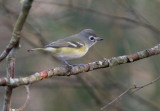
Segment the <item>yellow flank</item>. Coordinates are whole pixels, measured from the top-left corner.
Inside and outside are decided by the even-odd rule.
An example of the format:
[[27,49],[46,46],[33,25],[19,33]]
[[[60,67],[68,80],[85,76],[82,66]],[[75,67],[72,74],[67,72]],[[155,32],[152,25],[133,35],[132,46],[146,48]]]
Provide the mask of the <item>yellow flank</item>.
[[56,57],[60,57],[64,59],[65,60],[69,60],[79,58],[83,56],[87,53],[88,49],[88,47],[87,46],[83,46],[85,47],[75,48],[68,47],[54,48],[57,50],[53,51],[52,50],[52,54],[56,56]]
[[84,55],[87,51],[88,50],[86,46],[78,48],[65,47],[57,48],[57,49],[54,53],[54,54],[58,54],[59,53],[63,55],[67,55],[74,54],[72,55],[77,54]]

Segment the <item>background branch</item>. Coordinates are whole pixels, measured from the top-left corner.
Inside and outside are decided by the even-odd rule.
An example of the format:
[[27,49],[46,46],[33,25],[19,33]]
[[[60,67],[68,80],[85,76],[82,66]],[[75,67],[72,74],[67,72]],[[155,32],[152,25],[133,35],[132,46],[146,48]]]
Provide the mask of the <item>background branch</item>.
[[27,95],[26,100],[22,107],[21,107],[18,109],[10,109],[10,111],[24,111],[24,110],[27,106],[29,104],[30,98],[30,94],[29,85],[27,85],[25,86]]
[[146,28],[150,30],[151,30],[157,34],[160,34],[160,30],[154,26],[148,23],[143,22],[135,20],[131,18],[120,16],[113,15],[102,12],[89,8],[79,6],[75,4],[70,5],[70,4],[59,3],[51,1],[44,1],[36,0],[35,2],[50,4],[51,6],[51,4],[61,6],[70,8],[74,8],[83,11],[81,10],[86,11],[93,13],[104,16],[113,20],[114,19],[121,20],[135,24]]
[[32,5],[33,0],[24,0],[22,4],[23,4],[21,13],[20,13],[16,23],[14,27],[11,39],[9,43],[1,54],[0,57],[0,62],[4,59],[6,59],[4,58],[8,55],[12,48],[14,48],[17,43],[18,43],[20,39],[20,35],[24,24],[29,12],[29,11],[31,7],[31,3]]
[[129,88],[121,94],[116,98],[107,104],[102,107],[101,110],[103,110],[107,108],[107,107],[111,105],[115,102],[116,102],[126,94],[130,91],[132,91],[131,94],[136,92],[141,89],[150,85],[160,80],[160,76],[157,77],[157,78],[150,82],[146,84],[139,86],[134,85],[134,87]]
[[[14,27],[12,35],[10,42],[7,46],[5,50],[2,53],[0,57],[0,63],[7,55],[7,79],[10,80],[10,78],[14,78],[15,74],[14,75],[15,71],[15,62],[16,54],[16,50],[19,46],[20,34],[26,19],[32,4],[33,0],[27,0],[23,1],[22,9],[20,14]],[[6,89],[5,97],[4,99],[4,103],[2,111],[9,111],[11,106],[11,99],[12,91],[13,87],[7,86]]]
[[[15,74],[15,60],[16,52],[16,48],[14,48],[10,51],[9,56],[8,54],[6,61],[7,59],[7,79],[14,78]],[[13,88],[9,86],[7,86],[6,89],[5,98],[4,96],[4,101],[3,110],[1,111],[9,111],[9,110],[11,106],[11,102],[12,90]]]

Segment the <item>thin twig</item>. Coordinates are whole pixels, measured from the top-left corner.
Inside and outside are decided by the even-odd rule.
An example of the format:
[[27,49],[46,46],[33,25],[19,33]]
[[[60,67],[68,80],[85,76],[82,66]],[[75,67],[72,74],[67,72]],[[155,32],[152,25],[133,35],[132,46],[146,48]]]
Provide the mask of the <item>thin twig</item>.
[[142,22],[140,22],[131,18],[119,16],[112,15],[107,13],[102,12],[89,8],[79,6],[75,4],[72,4],[72,7],[70,5],[70,4],[59,3],[52,1],[45,1],[37,0],[34,2],[44,3],[52,5],[56,5],[65,7],[72,8],[73,8],[83,11],[81,10],[86,11],[93,13],[101,15],[111,19],[114,19],[121,20],[135,24],[146,28],[156,33],[156,34],[160,34],[160,30],[154,26],[150,24]]
[[[13,78],[14,78],[15,72],[15,57],[16,53],[15,55],[16,51],[16,48],[13,48],[10,52],[8,56],[7,57],[6,62],[7,60],[7,77],[8,79]],[[11,106],[11,100],[12,92],[13,88],[9,86],[7,86],[6,89],[5,98],[4,99],[3,110],[1,111],[9,111],[9,110]]]
[[103,110],[114,103],[115,102],[117,101],[123,96],[130,91],[130,88],[128,89],[121,94],[116,98],[114,99],[110,102],[101,108],[101,110]]
[[[32,30],[34,30],[34,33],[40,42],[40,44],[44,46],[45,45],[49,43],[45,40],[45,37],[41,34],[39,30],[32,25],[29,21],[26,21],[26,26]],[[35,48],[38,47],[40,47],[34,43],[32,42],[34,41],[30,41],[27,37],[24,37],[26,36],[22,34],[22,39],[26,40],[24,41],[26,42],[30,45]],[[3,6],[5,10],[6,13],[13,14],[11,15],[15,17],[18,15],[16,13],[11,10],[8,9],[5,5],[4,3]],[[52,54],[49,53],[47,54],[50,54],[51,58],[55,61],[59,61],[59,60],[55,58]],[[9,28],[11,31],[12,29],[12,25],[10,24],[7,23],[9,22],[5,23]],[[42,51],[39,53],[45,54],[45,56],[47,52]]]
[[[27,0],[23,1],[22,9],[20,14],[14,27],[12,35],[10,42],[0,56],[0,62],[7,57],[7,79],[10,80],[10,78],[14,78],[15,64],[16,50],[19,46],[20,34],[23,27],[23,26],[28,14],[31,7],[32,1],[34,0]],[[7,85],[6,90],[4,101],[3,107],[2,111],[9,111],[11,106],[11,98],[13,87],[8,86]]]
[[142,22],[150,24],[148,20],[144,17],[131,6],[131,4],[129,4],[128,0],[124,0],[123,2],[118,0],[113,0],[116,2],[114,3],[118,3],[116,4],[120,6],[124,9],[125,9],[126,12],[130,12],[128,13],[132,15],[140,22]]
[[25,86],[27,95],[26,100],[22,107],[21,107],[18,109],[10,109],[10,111],[24,111],[24,110],[27,106],[29,104],[30,98],[30,92],[29,85],[27,85]]
[[31,3],[32,5],[33,0],[24,0],[23,3],[22,9],[20,14],[19,15],[19,16],[15,25],[13,31],[11,39],[9,43],[1,54],[0,57],[0,62],[6,58],[6,57],[12,49],[13,48],[14,48],[17,43],[18,43],[20,39],[20,35],[24,24],[29,12],[29,11],[31,7]]
[[134,85],[134,87],[132,87],[126,90],[121,94],[110,102],[105,105],[100,109],[103,110],[109,106],[116,102],[121,98],[127,93],[132,90],[131,94],[132,94],[143,88],[148,86],[158,81],[159,79],[160,81],[160,76],[157,77],[157,78],[150,82],[146,84],[139,86]]
[[150,82],[144,85],[140,86],[135,86],[134,88],[135,90],[131,93],[134,93],[145,87],[150,85],[158,81],[159,79],[160,81],[160,76],[157,77],[157,78]]
[[27,95],[26,100],[23,106],[19,108],[19,111],[23,111],[27,106],[29,104],[30,98],[30,92],[29,85],[27,85],[25,86]]

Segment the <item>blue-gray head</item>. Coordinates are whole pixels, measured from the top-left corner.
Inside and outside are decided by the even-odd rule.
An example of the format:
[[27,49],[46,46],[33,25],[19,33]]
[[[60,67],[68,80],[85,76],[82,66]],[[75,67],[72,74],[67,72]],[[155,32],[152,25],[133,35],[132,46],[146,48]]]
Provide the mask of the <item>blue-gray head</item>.
[[78,34],[81,36],[81,40],[82,38],[84,42],[90,47],[96,43],[98,41],[104,40],[96,35],[94,30],[92,29],[85,29],[83,30]]

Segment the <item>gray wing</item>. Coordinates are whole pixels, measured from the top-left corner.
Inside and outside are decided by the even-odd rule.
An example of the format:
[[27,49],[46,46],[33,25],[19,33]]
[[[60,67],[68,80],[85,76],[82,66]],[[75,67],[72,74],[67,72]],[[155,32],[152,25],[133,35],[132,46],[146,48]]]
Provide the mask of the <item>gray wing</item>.
[[46,47],[58,48],[63,47],[79,48],[85,45],[83,41],[80,39],[79,38],[77,34],[72,36],[71,36],[64,39],[61,39],[51,43],[45,46]]

